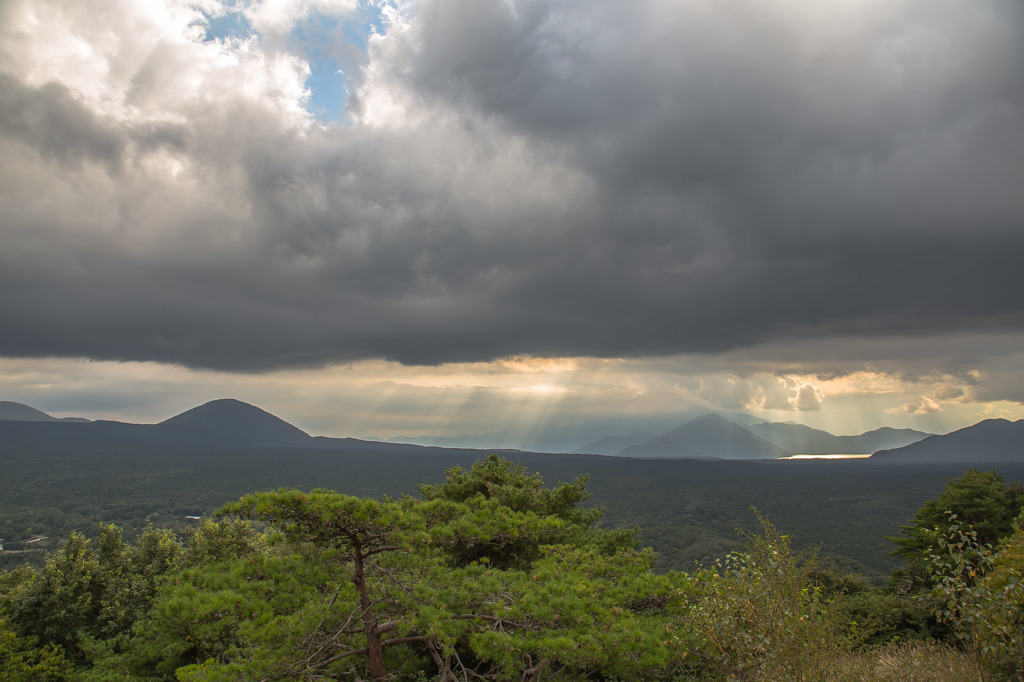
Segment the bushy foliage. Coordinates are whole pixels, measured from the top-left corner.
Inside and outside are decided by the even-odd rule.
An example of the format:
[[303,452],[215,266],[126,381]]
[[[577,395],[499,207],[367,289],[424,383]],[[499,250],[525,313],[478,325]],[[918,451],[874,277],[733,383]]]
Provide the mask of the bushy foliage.
[[449,550],[455,563],[464,565],[486,558],[492,565],[504,567],[525,566],[539,556],[538,549],[541,544],[575,543],[598,544],[613,554],[617,549],[635,546],[636,531],[603,529],[598,532],[593,526],[602,518],[603,510],[596,508],[585,509],[578,506],[590,497],[586,476],[578,477],[572,482],[545,489],[540,474],[531,474],[521,465],[515,465],[493,454],[484,460],[476,462],[469,471],[457,466],[447,470],[445,483],[417,486],[425,501],[464,503],[487,500],[505,510],[533,515],[539,518],[557,518],[563,522],[560,526],[548,528],[543,543],[538,538],[526,535],[510,537],[506,534],[489,537],[479,531],[486,526],[464,527],[454,534]]
[[[311,656],[279,651],[279,659],[293,659],[288,668],[292,677],[319,674],[365,674],[374,680],[427,667],[442,679],[572,678],[601,671],[608,675],[664,665],[667,653],[657,629],[640,625],[639,620],[661,617],[629,608],[632,603],[663,604],[667,599],[667,582],[652,573],[653,553],[634,548],[633,534],[599,530],[593,526],[601,511],[575,509],[587,496],[584,479],[547,490],[539,477],[494,456],[467,471],[449,470],[446,484],[421,487],[425,499],[367,500],[321,491],[306,493],[287,491],[251,495],[225,507],[224,512],[262,519],[278,527],[287,543],[305,548],[318,563],[332,565],[342,572],[335,577],[351,586],[344,599],[340,588],[306,638],[320,643]],[[239,658],[219,664],[210,660],[185,672],[192,679],[210,679],[244,663]]]
[[181,548],[179,541],[167,532],[149,528],[132,544],[126,543],[117,527],[101,524],[100,535],[95,542],[73,532],[62,549],[51,555],[40,570],[30,572],[2,596],[2,604],[21,636],[32,636],[62,648],[72,660],[82,663],[87,657],[80,644],[88,638],[109,639],[127,632],[139,617],[145,613],[156,590],[158,578],[176,564]]
[[[1001,546],[986,545],[981,534],[958,516],[933,529],[922,568],[934,589],[927,602],[879,589],[854,577],[820,569],[813,554],[793,551],[790,539],[759,515],[760,533],[746,534],[747,548],[693,575],[655,572],[653,551],[636,547],[635,532],[600,529],[601,511],[579,507],[588,497],[585,478],[547,488],[539,476],[495,456],[469,469],[450,469],[443,484],[421,487],[422,497],[367,499],[321,490],[254,493],[223,507],[224,519],[201,522],[185,540],[151,528],[128,543],[115,526],[104,526],[92,541],[75,534],[39,568],[24,567],[0,576],[0,680],[114,680],[357,679],[450,682],[485,680],[894,679],[933,679],[927,656],[958,672],[965,656],[939,644],[893,646],[892,641],[927,635],[920,611],[926,605],[959,634],[985,675],[1019,680],[1024,638],[1024,533],[1019,526]],[[957,672],[936,679],[965,679]]]
[[674,641],[684,659],[693,659],[700,672],[715,678],[772,679],[824,679],[839,655],[851,646],[845,627],[836,621],[831,604],[823,598],[822,588],[812,581],[816,566],[814,555],[793,552],[789,537],[780,533],[764,518],[758,515],[763,532],[749,535],[746,552],[732,554],[712,568],[701,570],[696,577],[696,586],[683,621],[674,633]]
[[534,513],[540,516],[557,516],[569,524],[585,526],[595,522],[602,516],[599,509],[582,509],[578,506],[591,496],[586,490],[587,476],[577,477],[572,483],[564,483],[549,489],[543,487],[543,479],[537,474],[530,474],[524,466],[512,463],[496,455],[490,455],[486,459],[474,463],[469,471],[457,466],[445,471],[445,482],[441,484],[422,484],[417,487],[424,500],[447,500],[453,502],[466,502],[475,498],[493,499],[503,507],[513,511]]
[[812,583],[819,588],[822,599],[829,601],[834,620],[847,626],[850,644],[859,650],[895,642],[935,640],[943,632],[932,614],[930,605],[913,596],[874,586],[864,576],[827,570],[816,570],[811,576]]
[[948,624],[973,655],[979,668],[1000,679],[1024,679],[1024,532],[1019,525],[1005,544],[994,550],[991,545],[982,542],[977,532],[970,526],[964,526],[956,514],[950,514],[948,527],[940,534],[939,545],[941,551],[931,556],[928,567],[933,576],[932,594],[936,599],[935,613],[939,620]]
[[0,616],[0,679],[10,682],[47,682],[65,679],[72,669],[71,663],[66,660],[60,647],[50,644],[39,646],[37,639],[19,637],[2,616]]
[[939,496],[922,505],[909,524],[901,527],[902,537],[888,538],[898,546],[891,554],[904,560],[904,566],[894,576],[894,583],[904,591],[929,590],[934,584],[933,574],[928,568],[932,556],[938,553],[950,553],[940,546],[950,513],[955,514],[961,523],[969,526],[980,543],[993,546],[1013,532],[1013,520],[1021,511],[1022,490],[1019,485],[1006,485],[1001,475],[994,471],[984,472],[971,468],[957,478],[949,481]]

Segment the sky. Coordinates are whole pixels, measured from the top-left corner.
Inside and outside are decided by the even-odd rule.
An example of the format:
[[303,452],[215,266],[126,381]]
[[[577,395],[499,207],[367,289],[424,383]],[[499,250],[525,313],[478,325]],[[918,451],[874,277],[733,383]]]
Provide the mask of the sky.
[[54,415],[153,422],[222,396],[252,402],[314,434],[379,438],[497,432],[524,435],[543,426],[589,421],[619,426],[623,417],[680,416],[695,408],[737,412],[849,434],[888,425],[942,433],[992,417],[1024,419],[1024,7],[1015,0],[274,0],[6,0],[0,4],[0,399],[24,402]]

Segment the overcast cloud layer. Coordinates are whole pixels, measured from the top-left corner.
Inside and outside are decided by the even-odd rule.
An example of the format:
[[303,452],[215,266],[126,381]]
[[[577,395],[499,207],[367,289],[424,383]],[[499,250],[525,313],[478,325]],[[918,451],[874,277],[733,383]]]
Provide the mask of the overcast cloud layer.
[[[511,355],[615,357],[734,352],[836,338],[836,372],[865,359],[856,339],[933,338],[963,334],[1017,338],[1024,325],[1024,9],[1018,0],[797,1],[433,0],[386,6],[367,53],[350,58],[348,121],[323,125],[308,114],[308,63],[289,46],[288,31],[312,11],[346,19],[360,14],[353,2],[255,2],[246,6],[255,35],[208,40],[204,27],[226,9],[217,3],[13,0],[0,7],[0,356],[157,361],[230,371],[275,370],[383,357],[413,364],[480,361]],[[971,360],[943,350],[944,366],[921,369],[966,373]],[[819,397],[805,390],[798,398],[810,407]]]

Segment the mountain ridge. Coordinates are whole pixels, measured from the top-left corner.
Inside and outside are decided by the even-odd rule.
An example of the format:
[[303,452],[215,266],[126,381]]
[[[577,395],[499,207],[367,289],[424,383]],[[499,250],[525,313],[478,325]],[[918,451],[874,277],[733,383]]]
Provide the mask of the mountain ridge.
[[[1002,419],[986,420],[948,434],[930,435],[913,430],[884,427],[855,436],[838,436],[797,424],[766,422],[744,426],[730,416],[706,412],[675,428],[660,434],[638,433],[626,436],[611,435],[576,450],[572,456],[595,455],[644,458],[776,459],[795,454],[868,454],[872,440],[889,444],[913,441],[899,446],[875,450],[869,459],[875,463],[902,462],[953,462],[1024,461],[1024,419],[1013,422]],[[228,397],[205,403],[156,424],[134,424],[103,420],[93,421],[77,418],[56,418],[22,403],[0,400],[0,427],[4,436],[25,445],[35,439],[93,451],[107,446],[177,448],[205,450],[228,447],[274,447],[375,452],[464,452],[551,453],[544,450],[504,446],[457,447],[315,436],[260,408]],[[774,440],[760,436],[757,432],[773,436]],[[815,444],[816,448],[794,446]]]
[[908,429],[894,429],[890,427],[884,427],[853,436],[836,436],[826,431],[812,428],[805,425],[776,422],[765,422],[747,427],[751,432],[793,454],[818,455],[841,454],[870,454],[879,450],[901,447],[925,438],[934,434]]
[[607,436],[587,444],[576,450],[573,454],[615,455],[630,446],[641,445],[657,438],[660,434],[652,433],[639,433],[625,436]]
[[1003,462],[1024,460],[1024,419],[1014,421],[998,418],[985,420],[944,435],[935,435],[900,448],[878,451],[868,459],[876,462],[889,463]]
[[25,404],[11,401],[0,401],[0,421],[27,421],[50,422],[74,422],[87,423],[91,421],[87,419],[78,417],[71,417],[59,418]]
[[174,416],[155,425],[160,430],[215,442],[232,442],[250,444],[282,445],[304,443],[313,437],[286,421],[256,406],[233,399],[218,399],[203,404]]
[[743,459],[777,459],[791,454],[732,421],[716,414],[707,414],[695,418],[680,427],[643,444],[628,447],[615,454],[621,457],[695,458]]

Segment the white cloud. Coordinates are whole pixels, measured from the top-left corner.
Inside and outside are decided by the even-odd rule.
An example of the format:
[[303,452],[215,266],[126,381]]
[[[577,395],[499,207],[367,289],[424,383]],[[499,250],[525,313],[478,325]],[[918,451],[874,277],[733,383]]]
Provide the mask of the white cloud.
[[698,396],[715,409],[801,412],[821,410],[825,396],[815,385],[798,376],[780,376],[766,372],[747,375],[712,374],[701,376]]
[[937,413],[942,411],[942,407],[933,400],[925,396],[920,396],[919,399],[885,410],[885,414],[896,415],[902,414],[919,415],[923,415]]
[[311,13],[318,13],[324,15],[348,15],[358,8],[358,0],[253,0],[244,6],[243,12],[254,28],[275,44],[280,44],[299,22],[310,17]]
[[965,389],[960,386],[956,386],[948,384],[942,384],[941,386],[937,387],[933,393],[933,396],[938,400],[944,400],[942,401],[952,400],[964,397],[966,393]]
[[820,391],[812,384],[804,384],[799,389],[795,400],[793,404],[796,409],[800,411],[816,411],[822,409],[823,397]]
[[36,87],[52,81],[64,84],[92,110],[126,124],[157,120],[197,125],[212,107],[229,107],[237,102],[266,107],[282,117],[287,125],[297,125],[309,118],[302,105],[307,95],[303,84],[309,70],[304,61],[289,53],[265,51],[257,38],[233,38],[202,42],[203,14],[190,2],[139,2],[92,0],[70,3],[40,1],[22,4],[22,11],[10,13],[4,26],[2,69]]

